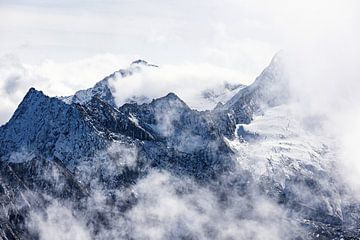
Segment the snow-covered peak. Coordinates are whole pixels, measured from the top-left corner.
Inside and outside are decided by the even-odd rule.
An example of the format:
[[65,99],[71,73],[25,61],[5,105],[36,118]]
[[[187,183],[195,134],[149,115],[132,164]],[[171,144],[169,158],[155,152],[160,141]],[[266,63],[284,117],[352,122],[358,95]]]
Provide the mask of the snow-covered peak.
[[289,79],[285,65],[283,61],[282,53],[280,52],[274,56],[270,63],[256,79],[252,84],[242,89],[227,102],[222,106],[215,109],[218,111],[228,111],[232,113],[237,123],[247,123],[251,121],[253,114],[259,111],[262,111],[268,107],[273,107],[285,103],[289,96]]
[[117,81],[121,79],[141,72],[144,68],[153,67],[158,67],[157,65],[151,64],[144,60],[138,59],[140,60],[133,61],[128,68],[119,70],[114,72],[95,84],[93,87],[83,90],[77,91],[74,95],[65,97],[60,97],[58,98],[69,104],[72,103],[86,104],[88,102],[93,98],[91,97],[97,96],[101,99],[105,101],[112,106],[116,107],[115,99],[114,94],[115,90],[110,83],[110,81]]
[[34,111],[37,106],[39,106],[45,102],[50,98],[41,91],[39,91],[32,87],[28,91],[12,117],[9,121],[9,122],[13,121],[18,118],[26,112],[33,111]]
[[167,105],[171,104],[172,106],[176,106],[178,107],[190,109],[185,102],[178,97],[175,93],[169,92],[166,96],[156,99],[152,101],[152,104],[157,105]]
[[84,117],[83,112],[74,105],[67,104],[56,98],[46,96],[40,91],[31,88],[28,92],[10,120],[7,124],[0,128],[0,157],[7,159],[11,158],[11,155],[20,151],[23,154],[31,156],[33,154],[53,159],[57,158],[71,165],[72,162],[90,154],[98,147],[102,146],[100,138],[96,135],[96,131],[91,125],[87,123]]
[[130,66],[137,66],[135,65],[143,66],[158,67],[157,65],[151,64],[144,60],[140,59],[133,61]]
[[286,75],[285,77],[285,66],[284,66],[281,53],[277,53],[272,59],[270,63],[263,71],[255,80],[252,84],[245,88],[240,90],[235,96],[228,101],[225,105],[226,108],[230,108],[240,101],[247,95],[253,95],[261,92],[262,95],[260,100],[267,102],[274,98],[276,98],[280,95],[284,94],[283,89],[285,92],[287,85],[288,80]]

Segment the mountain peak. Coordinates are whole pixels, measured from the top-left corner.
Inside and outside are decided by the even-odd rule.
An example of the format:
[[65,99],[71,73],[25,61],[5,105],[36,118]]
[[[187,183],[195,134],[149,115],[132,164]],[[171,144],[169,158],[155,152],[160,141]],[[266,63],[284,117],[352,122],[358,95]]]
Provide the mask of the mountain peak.
[[136,65],[145,66],[158,67],[157,65],[151,64],[144,60],[140,59],[134,61],[129,65],[132,66]]
[[175,93],[172,92],[168,93],[165,97],[165,98],[175,100],[181,100]]
[[176,93],[171,92],[166,95],[166,96],[155,99],[153,102],[176,102],[181,104],[182,105],[187,106],[185,102],[179,97],[175,94]]
[[151,64],[144,60],[139,59],[132,62],[128,68],[119,70],[114,72],[95,84],[93,87],[86,89],[77,91],[74,95],[63,97],[58,98],[68,104],[75,103],[84,104],[90,101],[93,96],[97,95],[103,100],[110,104],[111,106],[116,107],[115,98],[113,94],[114,88],[109,84],[109,80],[112,79],[123,78],[140,72],[146,67],[154,67],[158,68],[158,65]]
[[270,63],[256,79],[252,84],[242,89],[220,108],[235,112],[236,123],[246,123],[250,122],[254,113],[260,112],[266,108],[283,104],[287,101],[289,93],[288,84],[288,77],[283,59],[284,55],[283,51],[280,51],[275,54]]
[[28,92],[37,91],[34,87],[31,87],[28,91]]
[[37,90],[33,87],[31,87],[26,94],[23,99],[19,106],[20,110],[22,107],[27,108],[28,108],[28,105],[34,105],[34,103],[39,102],[45,101],[44,100],[49,98],[49,97],[45,95],[42,91]]
[[279,50],[281,51],[276,52],[273,57],[271,61],[271,63],[276,63],[280,61],[282,61],[282,58],[283,60],[285,54],[284,50]]
[[149,63],[147,61],[140,59],[134,61],[130,64],[142,64],[146,65]]
[[33,87],[31,87],[26,94],[24,98],[26,98],[33,95],[44,95],[44,94],[41,90],[37,90]]

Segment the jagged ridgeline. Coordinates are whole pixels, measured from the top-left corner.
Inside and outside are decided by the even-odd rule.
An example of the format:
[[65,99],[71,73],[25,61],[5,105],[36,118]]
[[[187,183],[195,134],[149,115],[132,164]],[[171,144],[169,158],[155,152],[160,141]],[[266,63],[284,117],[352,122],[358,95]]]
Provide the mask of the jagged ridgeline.
[[[86,234],[81,236],[86,239],[161,239],[222,239],[234,237],[237,233],[226,235],[223,226],[230,223],[222,220],[209,220],[201,223],[201,231],[192,227],[190,222],[180,214],[171,226],[167,226],[161,235],[152,235],[148,233],[163,220],[157,213],[145,223],[135,218],[144,203],[143,188],[149,181],[154,184],[159,182],[153,177],[161,174],[160,188],[168,189],[176,199],[186,203],[197,214],[208,217],[218,212],[231,213],[231,224],[240,229],[245,220],[264,219],[253,212],[260,198],[284,214],[266,223],[270,226],[276,221],[282,226],[276,233],[281,239],[346,239],[358,237],[358,204],[341,202],[341,186],[334,181],[331,168],[321,164],[327,152],[323,144],[316,145],[303,149],[291,141],[295,134],[283,133],[270,123],[271,110],[277,116],[289,102],[289,82],[281,58],[278,54],[250,86],[227,86],[238,91],[229,101],[218,104],[213,110],[199,111],[192,109],[173,92],[157,99],[146,99],[142,96],[135,96],[121,106],[117,105],[111,81],[125,81],[130,75],[141,74],[143,68],[162,68],[142,60],[135,61],[126,69],[117,71],[97,83],[94,87],[76,92],[72,97],[49,97],[32,87],[28,92],[10,120],[0,128],[0,202],[2,207],[0,213],[0,236],[4,239],[44,239],[43,221],[50,221],[54,203],[71,209],[71,217],[81,222]],[[269,116],[269,129],[276,133],[270,136],[246,129],[259,123],[253,119],[262,116]],[[265,147],[270,145],[271,149],[258,158],[253,158],[252,146]],[[208,197],[217,209],[209,214],[200,199]],[[259,162],[264,162],[265,170],[261,172],[250,167]],[[100,208],[95,196],[100,192],[103,200]],[[286,149],[277,148],[277,141],[288,144]],[[154,188],[149,190],[159,194],[164,192]],[[144,218],[148,219],[147,210],[143,209]],[[144,224],[142,232],[138,230],[140,223]],[[299,151],[307,157],[299,159]],[[206,189],[206,196],[198,193]],[[262,239],[253,232],[254,239]],[[309,201],[312,195],[316,196],[316,200]],[[267,157],[267,153],[274,153],[271,158]]]

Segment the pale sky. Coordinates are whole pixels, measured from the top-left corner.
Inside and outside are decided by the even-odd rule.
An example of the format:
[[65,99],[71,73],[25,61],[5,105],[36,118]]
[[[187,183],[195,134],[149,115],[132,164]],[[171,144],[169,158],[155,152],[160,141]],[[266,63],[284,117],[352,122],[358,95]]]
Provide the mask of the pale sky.
[[266,15],[260,16],[268,4],[264,1],[264,7],[259,8],[248,1],[215,1],[209,0],[191,1],[187,0],[183,1],[162,0],[154,1],[134,0],[106,1],[63,1],[55,4],[51,1],[32,0],[28,1],[8,1],[0,0],[0,13],[1,19],[0,26],[1,36],[0,49],[1,53],[15,53],[20,56],[22,60],[28,63],[38,63],[47,59],[65,62],[71,60],[85,58],[104,53],[138,56],[158,63],[201,62],[208,62],[235,67],[241,64],[250,71],[258,70],[255,65],[267,62],[270,56],[279,48],[280,35],[270,34],[274,27],[282,27],[276,23],[269,23]]
[[105,76],[120,68],[125,68],[133,60],[140,58],[161,66],[169,65],[173,68],[180,65],[179,70],[192,69],[196,74],[190,73],[190,77],[196,75],[199,81],[206,81],[207,73],[203,77],[198,74],[211,68],[220,81],[238,79],[239,83],[250,84],[267,64],[275,53],[280,50],[300,52],[323,48],[327,51],[331,47],[325,47],[328,39],[341,39],[340,30],[347,34],[352,31],[358,19],[358,2],[353,0],[290,1],[286,0],[200,0],[196,1],[190,0],[156,0],[152,1],[138,0],[68,0],[60,1],[44,0],[0,0],[0,97],[4,103],[0,107],[0,124],[8,120],[29,87],[34,86],[49,95],[68,95],[77,90],[89,87]]

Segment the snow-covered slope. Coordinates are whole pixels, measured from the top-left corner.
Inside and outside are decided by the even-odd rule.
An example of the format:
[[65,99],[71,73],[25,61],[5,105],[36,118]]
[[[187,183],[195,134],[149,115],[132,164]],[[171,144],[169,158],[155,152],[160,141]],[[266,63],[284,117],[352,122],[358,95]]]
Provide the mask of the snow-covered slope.
[[249,123],[253,114],[264,109],[282,104],[284,104],[289,96],[289,85],[288,77],[284,63],[280,52],[273,57],[270,64],[256,79],[252,84],[242,89],[235,95],[223,106],[218,106],[216,110],[230,112],[233,116],[237,124],[244,122]]
[[[228,94],[238,91],[230,100],[210,111],[197,111],[192,109],[174,93],[142,104],[130,101],[122,106],[116,106],[109,80],[119,74],[122,78],[140,71],[142,67],[156,67],[141,60],[133,62],[129,69],[119,71],[105,78],[90,89],[77,91],[74,96],[63,98],[51,98],[31,88],[9,122],[0,129],[0,194],[2,210],[0,214],[0,236],[5,239],[38,239],[42,231],[30,224],[37,212],[50,217],[48,210],[56,203],[64,205],[70,202],[74,218],[82,222],[94,239],[124,238],[157,239],[149,233],[160,232],[165,239],[219,239],[240,236],[237,230],[247,226],[250,235],[241,232],[242,236],[252,236],[256,239],[264,239],[254,230],[254,225],[266,224],[262,231],[270,226],[274,235],[271,239],[356,239],[359,235],[360,204],[349,201],[334,168],[333,142],[324,135],[307,128],[288,100],[288,79],[280,56],[275,56],[271,63],[249,87],[238,85],[225,87],[227,92],[209,91],[204,96],[212,101],[228,99]],[[160,224],[166,226],[153,232],[153,227]],[[149,231],[140,232],[138,224]],[[189,219],[193,220],[195,224],[189,224]]]
[[[69,105],[55,98],[46,97],[42,92],[31,88],[8,123],[3,126],[0,131],[0,142],[1,144],[0,155],[2,159],[10,159],[10,161],[19,161],[16,157],[20,154],[32,156],[41,156],[52,159],[57,158],[67,163],[73,162],[83,157],[91,156],[97,148],[98,149],[105,144],[97,133],[95,128],[87,121],[80,106]],[[26,161],[32,159],[22,159]]]
[[237,137],[233,140],[228,142],[236,154],[239,165],[251,172],[255,178],[268,194],[273,196],[282,201],[291,208],[296,208],[299,214],[303,214],[308,218],[329,223],[340,223],[343,219],[340,186],[335,182],[336,170],[334,162],[335,158],[331,149],[331,139],[319,134],[305,130],[303,120],[292,112],[292,108],[286,105],[282,105],[266,110],[263,115],[255,116],[254,120],[248,125],[241,124],[237,125]]

